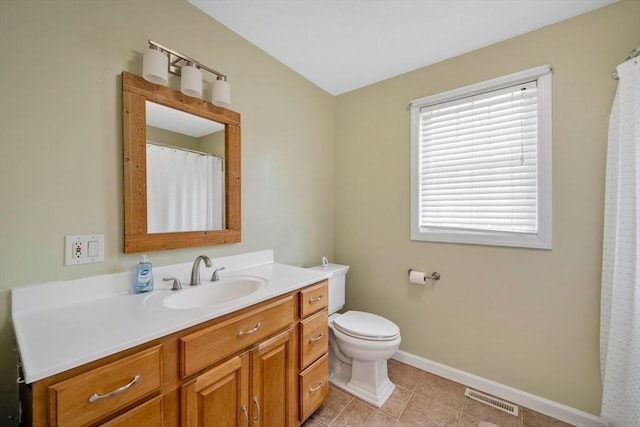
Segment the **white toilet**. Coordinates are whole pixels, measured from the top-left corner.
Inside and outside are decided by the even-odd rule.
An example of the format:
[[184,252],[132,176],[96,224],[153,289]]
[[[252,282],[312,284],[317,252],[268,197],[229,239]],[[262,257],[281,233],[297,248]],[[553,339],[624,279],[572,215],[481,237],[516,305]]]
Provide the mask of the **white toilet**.
[[393,392],[395,385],[388,379],[387,360],[398,350],[401,340],[400,332],[397,325],[384,317],[369,313],[357,311],[348,311],[343,314],[336,313],[345,305],[345,276],[350,266],[325,263],[312,268],[332,274],[329,279],[329,382],[378,407],[382,406]]

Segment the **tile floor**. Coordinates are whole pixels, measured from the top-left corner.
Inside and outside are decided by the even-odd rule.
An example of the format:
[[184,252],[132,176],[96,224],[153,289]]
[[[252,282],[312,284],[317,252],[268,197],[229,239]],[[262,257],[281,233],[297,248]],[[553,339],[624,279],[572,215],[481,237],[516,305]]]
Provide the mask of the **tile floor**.
[[394,360],[389,360],[388,367],[390,380],[396,385],[395,391],[383,407],[378,408],[358,399],[336,387],[331,386],[328,399],[302,426],[307,427],[411,427],[415,426],[462,427],[569,427],[570,425],[525,408],[520,407],[519,413],[517,417],[493,408],[464,396],[465,386]]

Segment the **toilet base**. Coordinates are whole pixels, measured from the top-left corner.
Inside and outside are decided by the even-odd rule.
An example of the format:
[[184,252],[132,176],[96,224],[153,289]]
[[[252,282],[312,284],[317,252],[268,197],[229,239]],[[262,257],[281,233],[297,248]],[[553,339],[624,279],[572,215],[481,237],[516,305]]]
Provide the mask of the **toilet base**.
[[[364,366],[356,367],[355,378],[352,365],[334,359],[330,361],[330,367],[329,382],[335,386],[377,407],[382,407],[394,391],[395,385],[387,378],[386,360],[381,362],[371,362],[379,364],[376,366]],[[359,381],[359,376],[367,379],[364,381]],[[372,371],[376,371],[372,379],[371,376]],[[384,367],[380,366],[380,363],[384,363]],[[361,371],[361,375],[358,375],[358,371]],[[330,351],[330,360],[332,355]],[[363,375],[365,370],[367,374]]]

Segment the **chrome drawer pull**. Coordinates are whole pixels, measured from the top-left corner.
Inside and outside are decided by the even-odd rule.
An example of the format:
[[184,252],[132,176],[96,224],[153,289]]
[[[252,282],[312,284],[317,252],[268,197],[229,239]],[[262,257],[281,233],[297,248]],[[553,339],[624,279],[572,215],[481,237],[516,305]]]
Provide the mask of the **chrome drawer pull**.
[[314,392],[318,390],[322,387],[323,383],[323,380],[320,380],[317,386],[309,389],[309,392]]
[[258,397],[256,396],[254,396],[253,401],[256,407],[257,411],[256,415],[253,419],[254,424],[257,424],[260,418],[260,407],[258,401]]
[[98,400],[116,395],[121,393],[125,391],[129,388],[136,383],[140,381],[141,377],[138,373],[133,378],[129,383],[110,392],[105,394],[95,394],[95,393],[88,398],[88,403],[93,403]]
[[245,423],[244,424],[245,427],[249,427],[249,418],[248,409],[246,404],[243,404],[242,406],[242,410],[244,414]]
[[237,333],[237,337],[241,337],[245,335],[249,335],[254,333],[258,331],[261,327],[262,325],[260,321],[255,327],[247,331],[240,331]]
[[322,300],[322,295],[317,296],[319,297],[314,298],[310,298],[308,301],[309,304],[312,304],[318,302]]
[[322,339],[323,335],[322,331],[317,337],[308,339],[310,344],[311,344],[318,341]]

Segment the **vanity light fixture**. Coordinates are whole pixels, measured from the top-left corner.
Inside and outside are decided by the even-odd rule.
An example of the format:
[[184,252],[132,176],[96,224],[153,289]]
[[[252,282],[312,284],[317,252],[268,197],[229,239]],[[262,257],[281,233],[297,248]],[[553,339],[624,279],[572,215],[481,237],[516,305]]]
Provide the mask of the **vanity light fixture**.
[[202,64],[196,60],[148,39],[148,47],[144,54],[143,61],[143,78],[153,83],[167,85],[168,81],[168,72],[181,77],[181,92],[189,96],[202,97],[202,69],[215,75],[217,79],[212,82],[212,92],[211,101],[215,106],[230,107],[230,85],[227,80],[227,76]]
[[218,76],[216,80],[212,83],[212,103],[215,105],[227,108],[230,107],[231,91],[230,85],[226,79],[220,76]]
[[145,50],[143,58],[143,76],[146,80],[156,84],[167,85],[168,81],[168,58],[166,54],[158,49],[157,47],[150,44],[148,48]]
[[189,61],[186,65],[181,68],[181,92],[189,96],[196,97],[202,97],[202,71],[194,64]]

